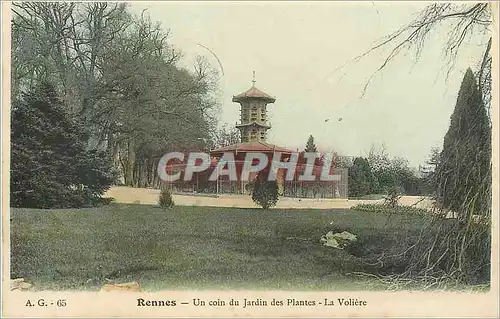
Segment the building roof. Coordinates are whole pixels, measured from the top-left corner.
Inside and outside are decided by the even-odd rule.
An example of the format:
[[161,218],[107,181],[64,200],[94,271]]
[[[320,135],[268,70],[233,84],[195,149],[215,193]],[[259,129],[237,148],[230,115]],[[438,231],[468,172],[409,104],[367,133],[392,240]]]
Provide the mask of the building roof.
[[237,128],[251,126],[265,127],[265,128],[269,129],[272,127],[268,125],[264,125],[256,122],[249,122],[251,123],[243,124],[237,124],[235,127]]
[[244,143],[239,143],[220,148],[210,151],[211,154],[217,153],[232,152],[256,152],[271,153],[278,152],[285,153],[289,154],[295,152],[289,149],[271,144],[263,142],[248,142]]
[[240,102],[251,98],[258,99],[262,99],[270,103],[274,103],[276,99],[268,94],[260,90],[254,86],[253,85],[250,89],[233,97],[232,101],[235,102]]

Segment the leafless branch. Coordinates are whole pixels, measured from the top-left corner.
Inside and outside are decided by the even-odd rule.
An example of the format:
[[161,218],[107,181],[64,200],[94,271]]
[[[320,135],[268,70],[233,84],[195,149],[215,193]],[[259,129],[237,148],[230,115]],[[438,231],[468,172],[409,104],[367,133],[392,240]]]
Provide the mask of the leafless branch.
[[435,31],[445,22],[449,22],[452,30],[449,35],[449,39],[444,46],[445,53],[449,58],[450,71],[453,67],[455,59],[467,36],[473,34],[476,28],[484,30],[488,29],[491,23],[491,17],[490,8],[488,3],[483,3],[460,5],[448,3],[436,3],[427,6],[419,15],[416,19],[382,39],[380,43],[376,44],[363,53],[355,57],[352,61],[357,62],[376,51],[386,47],[390,47],[390,51],[383,61],[371,76],[369,77],[362,90],[361,97],[364,97],[374,75],[380,72],[402,52],[415,49],[415,59],[418,60],[423,49],[430,34]]

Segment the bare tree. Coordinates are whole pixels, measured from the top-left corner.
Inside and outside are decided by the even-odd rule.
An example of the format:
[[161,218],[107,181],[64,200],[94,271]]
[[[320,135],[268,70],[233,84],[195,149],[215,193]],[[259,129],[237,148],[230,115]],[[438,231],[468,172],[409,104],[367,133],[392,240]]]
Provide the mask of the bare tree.
[[229,145],[236,144],[241,142],[240,137],[240,131],[236,128],[233,126],[228,126],[227,124],[223,124],[221,128],[214,132],[213,137],[213,141],[212,143],[214,148],[224,147]]

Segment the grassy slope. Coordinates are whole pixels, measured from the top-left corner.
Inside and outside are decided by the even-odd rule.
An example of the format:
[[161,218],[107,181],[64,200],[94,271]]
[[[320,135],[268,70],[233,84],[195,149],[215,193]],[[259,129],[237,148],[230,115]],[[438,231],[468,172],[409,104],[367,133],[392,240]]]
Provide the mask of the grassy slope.
[[40,289],[96,289],[109,278],[116,282],[137,281],[147,289],[227,289],[352,290],[384,289],[379,282],[347,276],[348,272],[358,270],[360,259],[343,251],[321,246],[317,240],[329,230],[347,230],[358,235],[361,241],[372,243],[382,238],[389,243],[397,244],[407,231],[419,232],[419,216],[392,216],[391,223],[397,227],[385,228],[387,216],[377,213],[330,210],[272,210],[268,211],[247,209],[207,207],[176,207],[168,212],[154,206],[113,204],[108,206],[92,209],[68,210],[45,210],[11,209],[12,277],[26,277]]

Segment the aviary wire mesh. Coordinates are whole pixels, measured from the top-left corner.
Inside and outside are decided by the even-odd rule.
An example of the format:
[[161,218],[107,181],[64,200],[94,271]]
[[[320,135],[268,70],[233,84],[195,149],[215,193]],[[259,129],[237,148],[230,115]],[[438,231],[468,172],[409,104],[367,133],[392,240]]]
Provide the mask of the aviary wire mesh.
[[[284,181],[280,191],[282,196],[300,198],[335,198],[346,199],[348,196],[348,168],[340,168],[335,170],[334,174],[339,176],[338,180],[332,181]],[[216,181],[207,181],[207,175],[200,175],[194,174],[191,181],[178,180],[173,182],[160,182],[160,188],[169,190],[173,193],[231,194],[245,194],[250,195],[252,191],[252,181],[232,181],[228,180],[227,176],[222,176]],[[179,165],[180,168],[185,166]]]

